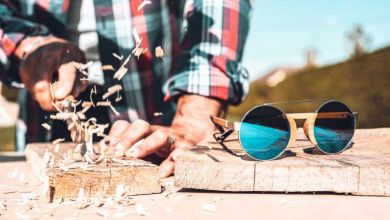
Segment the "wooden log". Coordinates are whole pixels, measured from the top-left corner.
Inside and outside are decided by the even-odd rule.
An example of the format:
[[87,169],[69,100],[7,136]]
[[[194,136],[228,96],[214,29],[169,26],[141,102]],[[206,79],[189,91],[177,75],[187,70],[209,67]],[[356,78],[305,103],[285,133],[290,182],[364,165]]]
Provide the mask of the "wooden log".
[[[133,195],[161,193],[161,186],[158,181],[158,166],[142,160],[131,160],[132,165],[126,165],[119,163],[104,163],[97,165],[91,165],[65,170],[59,166],[63,163],[62,154],[71,149],[75,149],[75,144],[69,143],[61,143],[58,154],[54,152],[54,146],[50,143],[35,143],[26,146],[25,154],[28,162],[32,168],[32,172],[43,182],[48,182],[49,186],[48,194],[48,198],[50,202],[57,199],[77,199],[80,188],[84,188],[85,198],[91,198],[97,195],[102,196],[114,196],[118,185],[123,184],[127,190],[126,195]],[[43,158],[47,150],[55,155],[54,163],[53,167],[49,167]],[[74,165],[83,162],[75,162]]]
[[209,190],[226,191],[287,192],[332,192],[359,195],[390,196],[390,128],[383,128],[379,129],[364,129],[355,131],[354,146],[340,154],[332,155],[324,155],[317,152],[305,153],[304,149],[312,148],[313,146],[304,135],[302,129],[299,130],[295,144],[289,148],[283,158],[271,161],[255,161],[245,156],[239,145],[237,134],[235,134],[226,142],[226,146],[239,156],[234,156],[226,151],[211,137],[207,138],[196,147],[180,156],[175,167],[175,185],[179,187]]

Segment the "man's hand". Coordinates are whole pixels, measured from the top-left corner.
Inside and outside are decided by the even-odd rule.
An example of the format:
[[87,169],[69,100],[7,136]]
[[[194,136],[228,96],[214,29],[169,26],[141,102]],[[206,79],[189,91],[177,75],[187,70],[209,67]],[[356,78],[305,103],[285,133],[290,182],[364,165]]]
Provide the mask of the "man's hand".
[[62,39],[54,37],[29,37],[22,41],[15,52],[15,54],[21,61],[19,72],[22,81],[27,89],[44,110],[52,110],[50,88],[50,84],[53,80],[58,81],[53,89],[54,100],[61,100],[70,95],[77,97],[80,92],[85,89],[87,85],[84,81],[80,81],[80,74],[70,62],[73,61],[85,63],[85,58],[84,53],[76,46]]
[[[207,135],[212,133],[215,129],[214,125],[210,122],[209,115],[217,115],[222,116],[225,112],[224,106],[221,102],[211,99],[195,95],[184,95],[179,99],[177,111],[171,126],[167,127],[151,125],[142,120],[135,121],[131,124],[126,121],[116,121],[109,133],[109,137],[117,137],[121,140],[121,144],[113,144],[111,147],[116,155],[123,155],[136,158],[142,158],[154,153],[163,158],[167,158],[160,164],[160,177],[166,177],[172,174],[174,170],[174,163],[179,155],[184,151],[190,149],[203,139]],[[134,145],[142,139],[144,139],[140,144]]]

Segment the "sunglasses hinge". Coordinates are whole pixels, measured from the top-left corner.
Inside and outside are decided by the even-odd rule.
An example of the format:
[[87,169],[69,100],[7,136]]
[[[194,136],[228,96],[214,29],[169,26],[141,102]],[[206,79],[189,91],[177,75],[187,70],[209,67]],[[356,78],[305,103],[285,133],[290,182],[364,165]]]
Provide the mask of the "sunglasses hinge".
[[233,133],[233,130],[227,130],[221,133],[217,133],[213,134],[214,137],[217,142],[222,142],[229,136]]

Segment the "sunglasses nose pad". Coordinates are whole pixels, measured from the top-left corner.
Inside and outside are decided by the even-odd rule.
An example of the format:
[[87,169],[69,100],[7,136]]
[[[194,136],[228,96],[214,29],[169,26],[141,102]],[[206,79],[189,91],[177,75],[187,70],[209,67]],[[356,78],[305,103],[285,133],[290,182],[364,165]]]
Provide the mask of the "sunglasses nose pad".
[[305,122],[303,128],[305,136],[308,138],[311,143],[316,144],[317,144],[314,135],[314,125],[316,117],[316,116],[314,113],[313,115],[308,117]]

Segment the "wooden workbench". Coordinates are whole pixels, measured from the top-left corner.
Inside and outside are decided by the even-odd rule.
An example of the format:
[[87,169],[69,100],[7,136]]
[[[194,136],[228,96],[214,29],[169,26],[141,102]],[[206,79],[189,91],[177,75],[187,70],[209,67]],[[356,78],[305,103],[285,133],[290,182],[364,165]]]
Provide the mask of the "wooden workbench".
[[[155,219],[271,219],[275,220],[280,219],[336,219],[345,218],[357,220],[364,219],[390,219],[390,201],[389,197],[367,196],[356,196],[330,192],[290,193],[282,193],[246,192],[235,193],[185,189],[174,186],[173,178],[164,179],[161,183],[165,189],[159,194],[131,196],[132,202],[126,205],[108,204],[99,205],[93,204],[80,210],[75,201],[55,201],[49,204],[42,194],[44,186],[37,178],[33,177],[29,165],[24,161],[18,162],[0,162],[0,219],[101,219],[105,218],[124,219],[135,219],[140,218]],[[361,143],[374,143],[374,145],[389,144],[389,129],[372,130],[374,134],[382,134],[382,139],[355,140]],[[217,177],[214,181],[220,181]]]
[[[105,219],[101,214],[108,213],[110,219],[231,219],[311,219],[338,219],[346,217],[356,220],[377,219],[390,219],[390,199],[385,197],[348,196],[337,194],[290,194],[236,193],[228,193],[182,190],[173,186],[173,178],[163,181],[166,189],[163,193],[159,194],[135,196],[133,198],[135,204],[126,206],[108,207],[104,205],[100,207],[93,205],[79,210],[74,203],[66,202],[60,203],[48,203],[40,197],[43,185],[33,178],[26,162],[2,162],[0,166],[0,202],[7,204],[6,210],[0,208],[0,219],[48,219]],[[146,216],[140,216],[136,209],[140,206],[144,207]]]
[[211,137],[203,141],[196,147],[182,155],[177,162],[175,170],[175,183],[178,187],[210,190],[243,192],[330,192],[360,195],[383,196],[390,196],[390,129],[386,128],[378,129],[357,129],[353,138],[354,146],[337,155],[326,155],[312,150],[314,145],[307,140],[302,129],[298,131],[297,140],[294,145],[288,148],[288,152],[282,158],[271,161],[255,161],[245,155],[241,149],[236,135],[232,135],[225,145],[238,156],[234,156],[225,150]]

